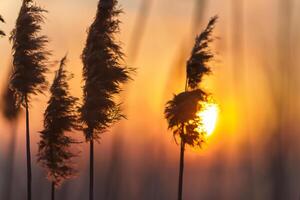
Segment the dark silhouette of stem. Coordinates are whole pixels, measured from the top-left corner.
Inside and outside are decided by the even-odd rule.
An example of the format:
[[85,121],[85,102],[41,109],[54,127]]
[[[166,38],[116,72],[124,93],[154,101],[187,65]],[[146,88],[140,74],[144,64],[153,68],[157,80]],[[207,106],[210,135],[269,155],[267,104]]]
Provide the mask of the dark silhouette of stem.
[[15,27],[11,33],[10,40],[12,44],[13,70],[10,79],[10,87],[16,95],[18,104],[24,106],[26,111],[26,146],[27,168],[27,200],[31,200],[31,186],[32,182],[31,165],[30,139],[29,122],[29,102],[31,99],[31,95],[36,95],[43,92],[47,87],[46,73],[48,72],[48,57],[50,56],[50,52],[46,50],[46,45],[48,41],[47,37],[40,34],[42,28],[41,25],[44,21],[43,13],[47,11],[36,5],[32,0],[23,0],[18,17],[17,18]]
[[[184,165],[184,157],[185,143],[183,139],[181,139],[180,150],[180,155],[179,170],[179,174],[178,191],[178,200],[182,200],[183,181]],[[188,77],[186,74],[185,87],[185,91],[189,90],[188,89]],[[182,124],[182,134],[184,134],[184,124]]]
[[173,129],[173,137],[179,136],[181,140],[179,171],[178,196],[178,200],[182,200],[184,164],[184,156],[185,144],[193,146],[200,146],[205,141],[196,129],[200,122],[195,117],[198,110],[198,103],[201,101],[207,101],[207,93],[201,89],[199,87],[204,75],[208,75],[211,73],[211,69],[208,63],[213,59],[214,55],[208,45],[213,41],[212,32],[218,17],[214,15],[210,20],[205,30],[196,37],[195,44],[192,50],[191,55],[187,62],[186,70],[185,91],[179,94],[174,96],[173,100],[169,101],[165,109],[165,116],[169,124],[169,129]]
[[85,82],[83,89],[83,103],[80,109],[79,108],[81,114],[80,119],[82,123],[83,129],[87,142],[90,142],[90,180],[89,199],[94,200],[94,140],[100,139],[100,134],[104,133],[112,125],[125,117],[122,113],[122,106],[114,97],[120,94],[122,90],[122,85],[130,80],[130,74],[135,71],[122,63],[124,60],[124,54],[121,47],[115,39],[115,34],[119,33],[119,24],[122,22],[117,18],[122,11],[122,10],[118,8],[118,0],[99,0],[98,7],[95,19],[89,29],[85,47],[81,56],[83,64],[83,78]]
[[[185,143],[183,139],[181,139],[180,150],[180,155],[179,170],[179,174],[178,191],[178,200],[182,200],[183,188],[183,182],[184,166],[184,155],[185,147]],[[185,87],[185,91],[189,90],[188,89],[188,76],[186,75]],[[182,135],[184,132],[184,124],[182,124]]]
[[27,200],[31,200],[31,188],[32,182],[31,165],[31,156],[30,143],[30,139],[29,122],[29,116],[28,99],[26,94],[25,99],[26,117],[26,146],[27,164]]
[[53,181],[51,184],[51,200],[55,200],[55,184]]
[[[179,170],[179,174],[178,191],[178,200],[182,200],[183,188],[183,182],[184,166],[184,155],[185,147],[185,143],[183,139],[184,138],[181,138],[180,151],[180,155]],[[188,89],[188,76],[186,75],[185,87],[185,91],[189,90]],[[182,124],[182,134],[184,134],[184,124]]]
[[179,172],[179,176],[178,191],[178,200],[182,200],[182,195],[183,181],[184,165],[184,155],[185,147],[185,143],[182,139],[181,141],[180,156]]
[[51,86],[50,91],[51,95],[46,109],[44,113],[44,129],[40,133],[40,140],[38,144],[38,150],[37,159],[39,163],[46,171],[48,180],[53,184],[54,189],[58,189],[66,179],[70,179],[76,176],[77,171],[74,166],[72,160],[77,155],[71,149],[71,144],[79,143],[65,132],[76,130],[80,130],[80,125],[78,124],[77,107],[77,98],[73,97],[69,92],[69,86],[68,81],[74,76],[65,69],[67,57],[65,55],[60,62],[59,68],[55,73],[55,77]]
[[90,141],[90,185],[89,189],[90,187],[89,196],[89,200],[93,200],[94,198],[94,141],[92,138]]

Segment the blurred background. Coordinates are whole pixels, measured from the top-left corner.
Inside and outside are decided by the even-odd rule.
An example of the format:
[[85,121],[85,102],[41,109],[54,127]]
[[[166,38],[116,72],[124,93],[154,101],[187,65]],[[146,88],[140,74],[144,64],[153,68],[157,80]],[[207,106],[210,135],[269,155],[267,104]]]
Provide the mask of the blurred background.
[[[218,15],[219,19],[215,32],[216,39],[212,48],[216,54],[216,59],[211,65],[214,73],[205,79],[202,86],[213,94],[220,107],[220,113],[215,130],[202,150],[186,149],[184,185],[184,199],[189,200],[254,200],[298,200],[300,196],[300,98],[299,59],[300,47],[300,0],[187,0],[183,1],[165,0],[119,0],[124,12],[121,16],[121,32],[118,38],[123,43],[127,65],[138,68],[135,80],[126,86],[121,98],[124,102],[124,110],[128,119],[117,124],[108,132],[104,134],[96,148],[95,158],[96,162],[95,181],[96,199],[114,200],[155,200],[176,199],[178,171],[179,149],[173,138],[163,114],[165,104],[173,95],[184,89],[185,66],[196,35],[201,31],[212,16]],[[85,43],[87,29],[91,23],[96,11],[97,0],[36,0],[36,2],[49,11],[42,31],[50,37],[49,49],[53,52],[52,61],[58,60],[68,52],[69,60],[66,68],[75,74],[75,78],[70,82],[73,94],[81,98],[81,73],[82,67],[80,56]],[[25,124],[24,111],[16,123],[12,124],[1,116],[0,121],[0,200],[6,200],[10,181],[13,186],[11,189],[12,199],[23,199],[26,193]],[[33,164],[33,198],[39,200],[49,199],[50,185],[45,178],[45,172],[36,163],[37,144],[43,121],[43,114],[48,97],[48,93],[33,98],[30,111]],[[73,147],[81,153],[76,162],[79,173],[77,178],[66,182],[58,192],[58,200],[80,200],[88,198],[88,145],[84,143]],[[0,39],[0,87],[2,91],[6,87],[11,61],[11,46],[7,36]],[[0,0],[0,12],[7,22],[0,27],[8,34],[13,28],[22,0]],[[84,139],[81,132],[72,134],[80,140]],[[50,71],[55,72],[58,66],[52,65]],[[53,73],[49,73],[49,81],[52,82]]]

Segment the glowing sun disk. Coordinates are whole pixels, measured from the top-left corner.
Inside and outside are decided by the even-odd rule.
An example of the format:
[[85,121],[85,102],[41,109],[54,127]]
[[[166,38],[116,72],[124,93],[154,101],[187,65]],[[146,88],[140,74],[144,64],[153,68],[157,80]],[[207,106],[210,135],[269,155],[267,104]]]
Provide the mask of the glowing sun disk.
[[201,103],[201,106],[202,110],[197,113],[197,115],[199,118],[201,122],[198,127],[197,129],[199,133],[204,133],[207,135],[205,136],[210,136],[213,132],[215,128],[219,112],[218,105],[214,103],[203,102],[205,103]]

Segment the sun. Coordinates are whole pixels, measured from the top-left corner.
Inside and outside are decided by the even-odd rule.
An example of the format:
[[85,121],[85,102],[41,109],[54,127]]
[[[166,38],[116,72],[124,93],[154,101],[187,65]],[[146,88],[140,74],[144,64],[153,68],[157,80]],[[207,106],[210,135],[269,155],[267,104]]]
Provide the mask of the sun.
[[219,112],[219,108],[217,104],[216,103],[208,102],[201,102],[201,111],[197,112],[197,117],[199,117],[200,121],[201,122],[197,128],[197,131],[200,133],[204,133],[206,137],[211,136],[215,128],[218,117]]

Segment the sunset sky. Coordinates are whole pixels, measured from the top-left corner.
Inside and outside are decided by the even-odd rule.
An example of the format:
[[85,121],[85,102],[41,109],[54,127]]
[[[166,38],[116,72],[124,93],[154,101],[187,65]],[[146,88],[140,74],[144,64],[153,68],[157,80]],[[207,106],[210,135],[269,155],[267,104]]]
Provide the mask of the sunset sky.
[[[300,143],[299,129],[300,111],[300,83],[299,74],[300,30],[299,11],[300,1],[294,1],[290,22],[291,29],[289,37],[293,46],[291,54],[292,61],[288,73],[290,96],[282,96],[279,88],[287,86],[282,84],[282,71],[287,71],[278,63],[280,40],[288,41],[279,37],[282,29],[280,22],[284,17],[280,10],[281,6],[274,0],[246,0],[242,11],[244,21],[233,20],[234,13],[233,0],[206,0],[201,26],[193,27],[195,0],[176,1],[172,0],[152,0],[136,61],[129,52],[129,45],[133,37],[133,32],[142,0],[119,0],[124,12],[121,16],[121,32],[117,37],[121,42],[125,53],[127,65],[137,68],[137,72],[130,83],[126,86],[121,98],[124,103],[124,110],[128,119],[117,124],[109,132],[104,134],[97,148],[97,163],[105,169],[108,164],[101,165],[107,161],[111,155],[113,144],[117,137],[121,137],[123,150],[126,154],[127,176],[135,175],[136,169],[141,176],[144,165],[150,164],[148,158],[158,163],[161,159],[165,161],[166,169],[165,179],[176,180],[179,149],[167,127],[163,112],[166,103],[173,95],[184,89],[184,75],[185,65],[177,66],[182,55],[189,55],[195,36],[194,30],[201,31],[212,16],[218,15],[219,19],[214,34],[217,38],[214,42],[212,48],[216,54],[215,61],[211,63],[214,74],[205,78],[202,86],[213,95],[220,108],[220,113],[215,130],[202,150],[188,149],[186,156],[187,170],[186,177],[188,200],[199,200],[199,194],[189,190],[190,184],[202,191],[212,190],[211,185],[205,186],[205,182],[215,180],[223,181],[226,192],[230,193],[232,187],[238,186],[243,187],[243,171],[238,168],[244,157],[243,152],[246,142],[250,147],[252,164],[259,176],[255,181],[259,182],[256,194],[257,199],[263,199],[264,195],[268,195],[268,187],[261,182],[261,177],[266,175],[263,158],[269,141],[281,118],[276,111],[277,102],[283,99],[285,108],[283,127],[287,131],[286,138],[293,141],[289,146],[291,152],[288,156],[291,168],[293,191],[300,182],[300,173],[293,173],[300,165],[299,149]],[[50,38],[49,48],[52,52],[51,61],[55,62],[68,53],[67,69],[75,74],[75,78],[71,81],[72,94],[81,97],[82,84],[81,77],[82,64],[80,58],[85,42],[87,29],[91,23],[96,11],[97,0],[36,0],[38,4],[49,11],[42,31]],[[43,114],[48,96],[48,93],[33,97],[30,114],[31,122],[32,148],[35,156],[39,137],[38,133],[42,128]],[[6,19],[6,24],[0,24],[0,28],[8,34],[13,29],[22,0],[0,0],[0,14]],[[7,36],[0,39],[0,89],[5,86],[10,65],[11,47]],[[18,126],[18,165],[23,168],[25,153],[24,149],[25,131],[24,115],[21,116]],[[9,124],[0,117],[0,163],[10,137]],[[81,173],[78,180],[84,181],[87,145],[83,144],[77,147],[82,153],[79,159]],[[138,197],[136,178],[132,178],[130,184],[131,195]],[[211,170],[219,170],[220,176],[212,175]],[[48,81],[52,83],[53,73],[50,72]],[[54,73],[58,66],[54,63],[51,69]],[[83,139],[82,133],[75,133],[76,137]],[[237,37],[242,38],[241,43],[236,44]],[[235,177],[232,181],[228,180],[231,175]],[[193,179],[199,179],[198,183]],[[241,30],[242,34],[236,31]]]

